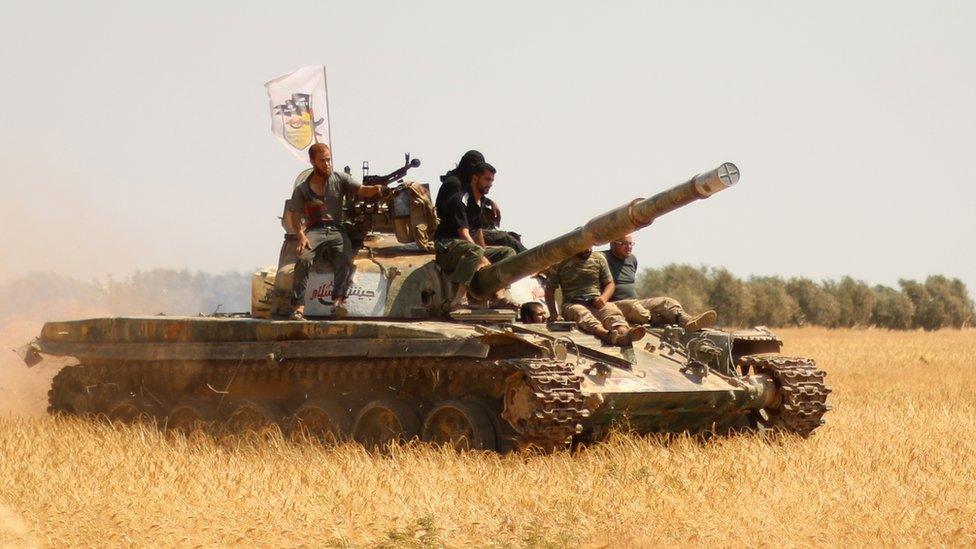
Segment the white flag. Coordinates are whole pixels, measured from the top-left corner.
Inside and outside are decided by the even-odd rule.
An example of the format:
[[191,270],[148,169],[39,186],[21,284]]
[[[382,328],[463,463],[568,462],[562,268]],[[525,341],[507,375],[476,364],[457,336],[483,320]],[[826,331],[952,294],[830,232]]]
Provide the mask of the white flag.
[[272,134],[276,137],[294,154],[301,160],[307,162],[307,150],[312,144],[320,142],[331,145],[331,139],[328,116],[328,104],[325,66],[306,66],[265,83],[269,95],[272,124]]

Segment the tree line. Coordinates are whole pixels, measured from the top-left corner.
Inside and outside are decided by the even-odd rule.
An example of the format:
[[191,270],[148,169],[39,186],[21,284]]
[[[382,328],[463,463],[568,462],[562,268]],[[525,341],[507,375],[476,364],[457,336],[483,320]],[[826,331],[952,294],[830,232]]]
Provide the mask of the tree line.
[[679,300],[687,311],[697,312],[711,308],[717,311],[720,324],[731,326],[764,325],[774,327],[814,325],[828,327],[857,327],[874,326],[892,329],[918,329],[932,330],[949,327],[958,328],[972,326],[976,320],[974,304],[963,281],[939,275],[930,276],[923,281],[899,280],[899,288],[869,284],[846,276],[838,280],[814,281],[804,277],[752,276],[744,280],[721,268],[670,263],[662,268],[644,268],[637,281],[638,294],[644,297],[669,296]]
[[[874,326],[893,329],[934,329],[972,326],[976,321],[974,305],[963,282],[938,275],[928,277],[924,282],[901,280],[897,289],[880,285],[872,286],[849,277],[818,282],[805,278],[784,278],[776,276],[757,276],[741,279],[723,268],[671,264],[658,269],[645,267],[638,280],[638,293],[645,297],[668,295],[680,301],[687,311],[698,312],[711,308],[716,310],[721,324],[729,326],[767,325],[772,327],[814,325],[828,327]],[[250,304],[250,274],[235,272],[216,274],[168,269],[154,269],[135,273],[126,279],[104,282],[86,281],[52,273],[33,273],[0,285],[0,320],[30,312],[48,317],[77,311],[79,306],[117,315],[192,315],[216,312],[247,312]]]

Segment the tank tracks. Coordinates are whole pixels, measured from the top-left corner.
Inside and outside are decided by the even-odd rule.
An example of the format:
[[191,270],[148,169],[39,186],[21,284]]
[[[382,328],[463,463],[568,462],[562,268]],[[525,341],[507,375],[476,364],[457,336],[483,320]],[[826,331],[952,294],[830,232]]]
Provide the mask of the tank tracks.
[[[521,432],[524,438],[524,443],[546,449],[564,447],[571,442],[573,436],[582,432],[582,420],[589,416],[590,411],[585,407],[581,388],[583,376],[576,374],[571,364],[549,359],[517,359],[498,363],[516,371],[507,378],[506,408],[502,415],[511,425],[522,425]],[[509,405],[509,397],[520,394],[523,398],[521,410],[513,410]]]
[[831,390],[824,382],[826,372],[817,369],[813,359],[792,357],[769,353],[741,356],[738,361],[744,373],[748,373],[750,368],[756,373],[770,375],[779,387],[780,403],[776,408],[766,409],[773,427],[778,427],[806,438],[825,422],[822,417],[832,408],[825,402]]
[[[253,390],[271,386],[312,387],[311,393],[296,398],[296,390],[289,397],[271,396],[267,398],[288,409],[296,408],[319,392],[341,393],[344,388],[373,387],[378,394],[364,396],[361,400],[394,396],[410,403],[421,415],[438,401],[453,398],[471,398],[483,403],[490,414],[498,436],[510,439],[510,446],[520,448],[534,447],[549,450],[567,447],[573,435],[582,431],[581,420],[588,416],[581,388],[582,376],[576,374],[570,364],[551,359],[465,360],[434,358],[411,358],[384,360],[336,360],[312,362],[266,362],[191,364],[141,363],[66,366],[56,375],[49,391],[49,414],[108,414],[122,402],[132,403],[149,416],[162,420],[177,405],[191,401],[230,408],[240,401],[261,402],[261,396],[235,394],[242,390]],[[510,393],[522,394],[521,408],[511,415],[502,403]],[[361,402],[348,407],[353,416]],[[287,417],[275,417],[279,423],[287,424]]]

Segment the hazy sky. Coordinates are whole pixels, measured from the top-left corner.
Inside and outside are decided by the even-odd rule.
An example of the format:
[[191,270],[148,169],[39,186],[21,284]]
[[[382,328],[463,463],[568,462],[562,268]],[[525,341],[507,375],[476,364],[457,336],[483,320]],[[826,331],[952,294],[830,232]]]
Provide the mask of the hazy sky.
[[0,12],[0,183],[0,281],[34,269],[89,278],[122,277],[140,268],[167,267],[212,271],[247,270],[276,262],[282,232],[277,219],[296,173],[305,168],[270,135],[264,82],[306,64],[328,66],[334,148],[338,166],[369,160],[377,173],[398,167],[406,150],[424,161],[412,176],[432,184],[469,148],[479,148],[499,170],[493,195],[504,211],[503,223],[536,244],[632,198],[646,196],[731,160],[743,173],[738,187],[669,215],[636,235],[636,252],[644,266],[673,262],[726,266],[737,274],[802,275],[816,279],[850,274],[874,284],[946,273],[976,288],[976,161],[976,4],[969,2],[551,2],[191,2],[5,2]]

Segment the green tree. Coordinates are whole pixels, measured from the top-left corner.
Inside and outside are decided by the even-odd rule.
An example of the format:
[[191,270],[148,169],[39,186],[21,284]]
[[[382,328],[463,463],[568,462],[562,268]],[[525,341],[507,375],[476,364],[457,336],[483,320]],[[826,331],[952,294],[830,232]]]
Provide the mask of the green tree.
[[899,280],[899,284],[903,292],[911,301],[915,310],[912,327],[917,328],[922,328],[926,330],[934,330],[944,326],[947,315],[941,303],[933,299],[925,285],[913,280]]
[[753,310],[750,319],[751,324],[776,327],[789,325],[795,319],[799,309],[796,301],[786,290],[786,283],[780,277],[750,277],[748,286],[753,299]]
[[911,299],[904,293],[889,287],[878,285],[873,288],[875,296],[875,301],[870,323],[876,326],[892,329],[912,329],[915,312],[915,307]]
[[915,305],[918,317],[918,325],[928,330],[932,330],[944,327],[962,327],[972,324],[974,316],[974,307],[964,283],[957,279],[952,279],[939,275],[933,275],[928,277],[923,285],[913,282],[900,281],[903,287]]
[[870,287],[864,282],[855,280],[849,276],[845,276],[837,283],[828,283],[825,288],[837,299],[839,306],[839,325],[848,327],[859,326],[869,325],[874,307],[875,296]]
[[723,268],[713,268],[708,272],[709,286],[708,301],[707,306],[716,310],[719,321],[722,325],[733,326],[743,326],[749,322],[753,306],[753,298],[746,283],[733,275],[727,270]]
[[679,301],[687,311],[699,311],[707,308],[708,304],[710,286],[706,267],[696,268],[689,265],[669,264],[660,269],[644,268],[637,284],[637,292],[640,297],[646,297],[669,296]]
[[837,327],[840,323],[840,305],[836,297],[822,286],[807,278],[791,278],[786,285],[787,293],[796,300],[798,307],[798,312],[794,322],[798,325],[804,325],[809,324],[828,327]]

